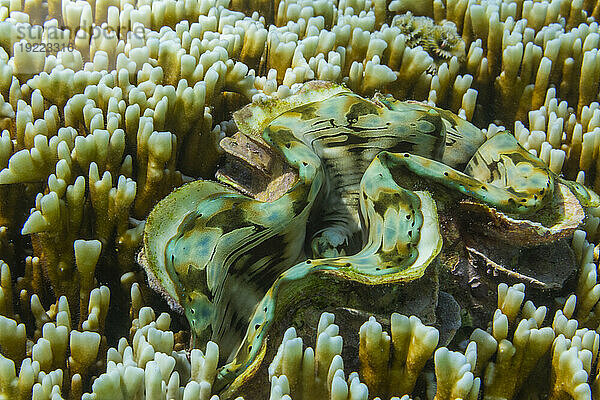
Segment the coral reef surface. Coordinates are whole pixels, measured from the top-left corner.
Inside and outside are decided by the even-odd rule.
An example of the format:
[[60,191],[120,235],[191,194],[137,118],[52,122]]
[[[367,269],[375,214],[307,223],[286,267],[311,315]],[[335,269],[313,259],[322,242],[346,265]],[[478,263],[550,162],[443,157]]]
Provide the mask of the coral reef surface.
[[[518,398],[587,399],[600,395],[597,361],[600,316],[598,271],[600,210],[590,189],[600,189],[599,24],[600,4],[589,0],[315,0],[120,0],[0,0],[0,260],[0,396],[11,399],[162,398],[301,398],[313,392],[324,398],[418,397],[423,398]],[[398,296],[396,284],[380,284],[376,292],[341,286],[354,280],[332,278],[331,303],[289,301],[297,311],[275,320],[269,329],[260,368],[238,376],[239,385],[222,384],[223,367],[246,334],[247,323],[232,325],[236,334],[216,345],[203,327],[192,329],[179,313],[184,302],[172,290],[166,302],[152,290],[136,257],[143,244],[146,219],[161,199],[187,182],[216,178],[256,200],[274,204],[305,172],[258,142],[244,119],[232,119],[232,113],[253,102],[253,116],[267,104],[289,104],[305,82],[316,79],[340,83],[364,100],[373,96],[390,111],[414,99],[413,108],[438,112],[427,123],[443,120],[446,146],[464,145],[466,132],[480,139],[461,149],[475,159],[419,151],[407,160],[381,155],[378,169],[407,177],[408,188],[423,192],[418,199],[406,194],[402,203],[438,210],[423,217],[438,219],[442,248],[420,279],[421,296]],[[311,223],[306,251],[314,259],[336,256],[351,258],[360,235],[348,235],[356,219],[332,225],[324,218],[322,226]],[[518,212],[522,194],[513,193],[516,204],[488,202],[478,189],[472,197],[464,185],[480,181],[491,187],[543,187],[543,177],[550,177],[542,197],[524,196],[528,215]],[[246,292],[228,287],[227,297],[237,300],[236,313],[259,303],[280,272],[262,277],[269,285]],[[521,149],[522,163],[494,159],[503,145]],[[397,247],[398,263],[415,264],[416,253]],[[194,277],[194,294],[208,293],[212,281]],[[399,240],[435,251],[435,233],[426,243],[418,238]],[[329,313],[319,322],[322,311],[333,312],[342,331],[362,333],[342,339]],[[371,217],[391,224],[392,216],[374,207]],[[504,167],[501,175],[486,175],[493,163]],[[254,149],[256,158],[235,150],[235,146]],[[346,292],[357,296],[344,304],[337,301]],[[318,341],[304,350],[301,337]],[[190,339],[202,347],[189,352]],[[174,194],[199,185],[192,182]]]

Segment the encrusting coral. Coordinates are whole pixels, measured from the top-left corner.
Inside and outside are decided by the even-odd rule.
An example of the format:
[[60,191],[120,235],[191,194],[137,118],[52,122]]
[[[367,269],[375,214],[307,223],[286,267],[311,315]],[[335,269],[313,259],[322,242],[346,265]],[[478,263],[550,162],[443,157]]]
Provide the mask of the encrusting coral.
[[[599,24],[600,3],[587,0],[500,1],[428,0],[292,0],[251,2],[238,0],[72,1],[0,0],[0,260],[0,397],[11,398],[137,398],[210,398],[216,371],[216,346],[183,354],[187,335],[179,331],[180,320],[142,307],[143,299],[157,310],[162,307],[148,288],[135,256],[142,243],[146,217],[157,202],[186,181],[211,177],[224,150],[218,143],[238,130],[230,114],[248,103],[288,98],[300,84],[313,79],[335,81],[368,98],[378,91],[444,108],[483,128],[488,140],[508,126],[522,147],[539,157],[553,172],[598,190],[600,186]],[[486,253],[469,252],[492,276],[468,269],[464,279],[469,293],[495,291],[498,280],[527,281],[527,285],[499,286],[498,307],[489,329],[481,325],[462,348],[457,340],[435,351],[433,328],[396,314],[384,324],[391,334],[370,319],[353,340],[356,359],[363,363],[348,371],[349,357],[333,354],[341,340],[328,313],[323,320],[323,357],[316,346],[314,378],[308,367],[305,381],[330,398],[367,398],[366,391],[377,396],[402,396],[415,391],[440,399],[473,398],[478,390],[486,398],[522,398],[535,391],[551,399],[599,397],[600,393],[598,350],[600,317],[598,267],[599,209],[585,206],[587,216],[576,232],[567,234],[560,248],[568,257],[572,248],[577,272],[558,277],[567,287],[550,295],[560,304],[550,328],[545,322],[547,310],[523,299],[526,291],[538,302],[540,286],[556,285],[520,270],[507,270]],[[301,380],[294,372],[309,351],[290,332],[287,347],[273,365],[272,398],[302,397]],[[128,340],[118,338],[124,335],[131,292],[132,332]],[[402,342],[406,337],[427,339],[425,350]],[[370,348],[387,343],[390,351],[378,357]],[[450,251],[443,261],[464,260]],[[447,332],[438,326],[441,345]],[[451,232],[453,221],[443,221]],[[462,320],[468,328],[471,314]]]

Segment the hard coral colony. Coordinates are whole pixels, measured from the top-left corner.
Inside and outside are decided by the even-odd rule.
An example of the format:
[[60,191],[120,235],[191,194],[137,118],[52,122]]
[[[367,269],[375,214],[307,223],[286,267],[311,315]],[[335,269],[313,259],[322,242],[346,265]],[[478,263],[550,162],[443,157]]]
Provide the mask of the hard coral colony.
[[598,279],[600,200],[591,189],[600,190],[599,26],[600,4],[591,1],[341,0],[228,1],[224,0],[88,1],[0,0],[0,347],[0,397],[10,399],[338,399],[407,398],[464,399],[600,399],[600,283]]

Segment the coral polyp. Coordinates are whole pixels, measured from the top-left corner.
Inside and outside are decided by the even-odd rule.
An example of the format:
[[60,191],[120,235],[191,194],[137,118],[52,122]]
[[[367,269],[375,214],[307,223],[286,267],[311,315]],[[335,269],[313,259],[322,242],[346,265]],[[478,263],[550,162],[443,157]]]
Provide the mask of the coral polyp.
[[0,397],[26,399],[90,399],[293,398],[370,399],[375,398],[595,398],[600,396],[598,366],[600,314],[598,172],[600,123],[599,2],[558,0],[256,0],[0,0]]

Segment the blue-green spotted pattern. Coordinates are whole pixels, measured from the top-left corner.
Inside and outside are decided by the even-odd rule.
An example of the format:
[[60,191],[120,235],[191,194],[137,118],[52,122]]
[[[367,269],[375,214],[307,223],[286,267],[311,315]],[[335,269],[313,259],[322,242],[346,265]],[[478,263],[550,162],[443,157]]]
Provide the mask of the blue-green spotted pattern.
[[[145,233],[146,270],[161,284],[164,293],[185,309],[196,345],[201,346],[208,340],[217,341],[223,354],[232,354],[231,361],[220,370],[215,387],[224,390],[239,386],[262,360],[270,327],[302,296],[310,295],[310,288],[327,283],[332,294],[337,292],[337,283],[349,280],[364,283],[366,291],[374,285],[412,282],[419,279],[441,250],[442,241],[435,202],[468,198],[504,212],[526,216],[547,205],[559,180],[543,163],[520,146],[511,134],[502,132],[487,140],[480,130],[450,112],[414,102],[402,102],[380,95],[371,100],[362,98],[343,87],[321,83],[307,84],[295,95],[285,101],[251,105],[236,115],[241,134],[268,146],[297,173],[297,178],[281,197],[269,202],[261,201],[233,190],[228,185],[205,181],[192,182],[175,191],[157,205],[149,217]],[[598,196],[581,185],[568,183],[570,189],[585,206],[598,205]]]

